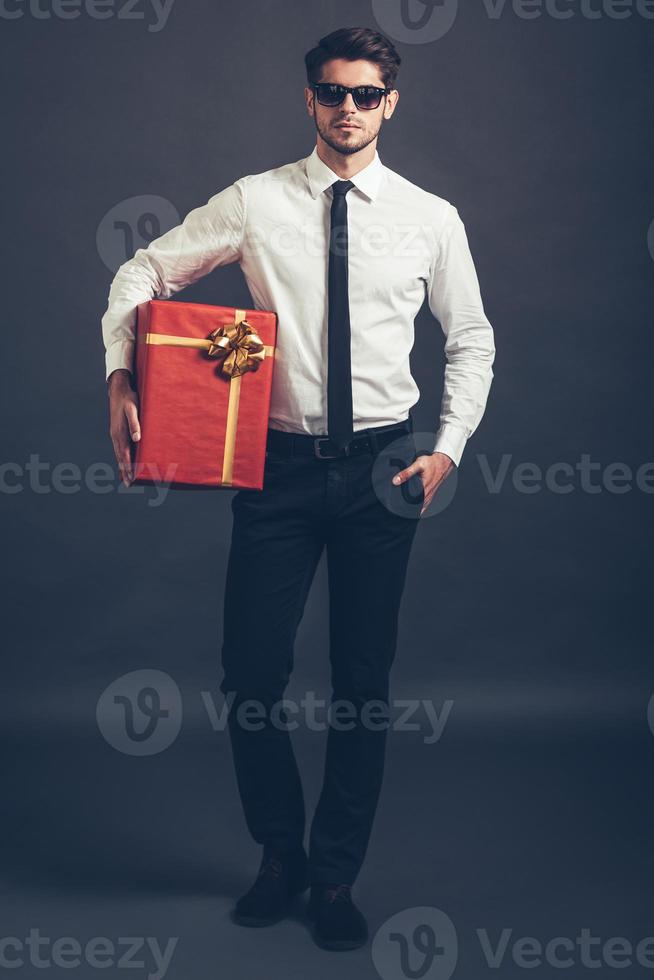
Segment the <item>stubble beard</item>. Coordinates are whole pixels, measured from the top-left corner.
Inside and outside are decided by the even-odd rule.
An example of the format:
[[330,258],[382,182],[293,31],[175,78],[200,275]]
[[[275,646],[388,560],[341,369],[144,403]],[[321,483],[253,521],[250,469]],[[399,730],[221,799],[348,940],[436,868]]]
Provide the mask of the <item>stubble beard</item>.
[[379,129],[371,135],[363,134],[360,140],[351,143],[337,142],[330,134],[330,130],[321,126],[316,115],[314,115],[314,119],[317,131],[322,139],[330,148],[343,155],[351,155],[363,149],[376,139],[379,134],[381,127],[381,122]]

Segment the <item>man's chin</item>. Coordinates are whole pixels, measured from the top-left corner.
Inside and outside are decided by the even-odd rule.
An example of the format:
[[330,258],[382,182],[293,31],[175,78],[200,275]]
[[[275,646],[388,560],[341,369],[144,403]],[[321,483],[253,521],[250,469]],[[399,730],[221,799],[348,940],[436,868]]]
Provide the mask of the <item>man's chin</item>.
[[346,134],[341,135],[338,131],[335,135],[330,134],[327,139],[323,136],[326,143],[333,149],[345,155],[349,155],[359,151],[367,145],[367,141],[360,139],[354,140]]
[[335,139],[342,141],[344,145],[349,145],[351,141],[356,142],[362,140],[362,131],[358,129],[353,129],[349,130],[336,128],[332,132]]

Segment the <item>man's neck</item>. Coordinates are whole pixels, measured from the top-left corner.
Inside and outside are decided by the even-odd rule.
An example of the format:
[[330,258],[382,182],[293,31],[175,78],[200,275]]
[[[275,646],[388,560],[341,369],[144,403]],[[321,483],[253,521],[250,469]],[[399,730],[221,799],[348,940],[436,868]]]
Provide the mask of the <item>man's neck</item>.
[[318,136],[316,147],[319,158],[342,179],[346,180],[355,175],[369,165],[375,158],[377,139],[354,154],[343,154],[334,150]]

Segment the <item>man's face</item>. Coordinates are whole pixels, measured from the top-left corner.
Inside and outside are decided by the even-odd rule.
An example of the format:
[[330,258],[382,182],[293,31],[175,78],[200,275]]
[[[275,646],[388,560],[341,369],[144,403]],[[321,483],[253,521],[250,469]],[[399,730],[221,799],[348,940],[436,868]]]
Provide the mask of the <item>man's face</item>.
[[[359,110],[349,92],[340,105],[332,108],[320,105],[313,89],[306,87],[305,92],[309,114],[313,116],[318,134],[330,148],[345,155],[356,153],[377,139],[384,119],[390,119],[400,94],[395,90],[381,100],[379,107],[373,110]],[[319,81],[351,87],[369,85],[381,88],[385,87],[378,67],[375,63],[365,60],[349,61],[345,59],[334,59],[324,64]]]

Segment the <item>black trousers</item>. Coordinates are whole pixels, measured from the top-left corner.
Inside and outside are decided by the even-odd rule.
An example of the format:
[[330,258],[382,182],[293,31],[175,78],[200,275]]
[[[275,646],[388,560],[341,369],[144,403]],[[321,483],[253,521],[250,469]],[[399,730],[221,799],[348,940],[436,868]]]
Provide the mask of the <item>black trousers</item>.
[[[373,479],[376,448],[361,455],[324,459],[267,452],[263,490],[238,490],[232,499],[233,525],[225,588],[221,691],[232,698],[228,720],[237,783],[249,832],[267,850],[293,851],[304,843],[305,811],[301,781],[288,730],[281,721],[298,721],[298,716],[279,709],[293,666],[296,633],[319,559],[326,547],[330,601],[329,642],[333,702],[344,698],[348,709],[328,726],[323,786],[310,830],[309,867],[311,883],[353,884],[363,862],[381,789],[389,712],[389,673],[395,654],[399,611],[409,556],[424,496],[419,475],[399,489],[390,484],[392,475],[416,457],[411,431],[396,444],[386,473]],[[258,706],[238,717],[250,699]]]

